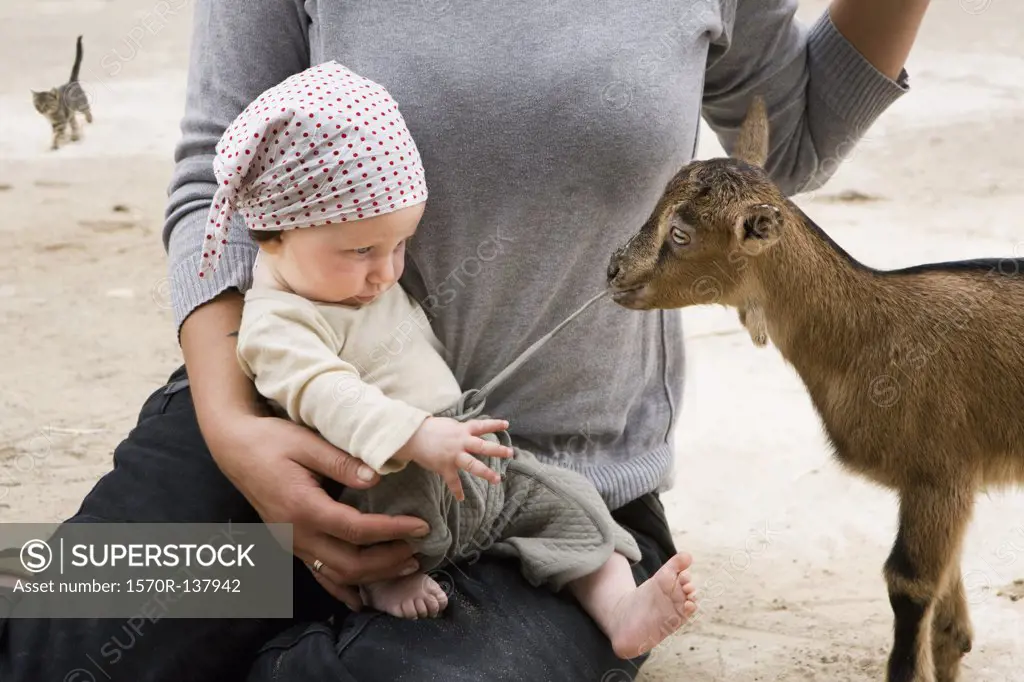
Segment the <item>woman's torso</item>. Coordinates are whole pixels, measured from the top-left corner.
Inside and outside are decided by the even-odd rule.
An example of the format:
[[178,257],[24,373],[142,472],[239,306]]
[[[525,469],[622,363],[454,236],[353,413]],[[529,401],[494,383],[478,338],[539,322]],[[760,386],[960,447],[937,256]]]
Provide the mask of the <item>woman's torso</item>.
[[[643,223],[667,180],[694,155],[709,36],[721,29],[718,2],[584,3],[556,0],[543,3],[424,1],[413,3],[308,1],[312,63],[334,59],[386,87],[396,100],[423,158],[430,198],[402,281],[426,309],[461,387],[481,386],[537,339],[602,288],[609,255]],[[580,468],[599,467],[625,457],[640,457],[667,446],[682,388],[682,336],[676,311],[629,312],[604,299],[567,327],[491,396],[485,411],[510,420],[512,438],[541,457]]]

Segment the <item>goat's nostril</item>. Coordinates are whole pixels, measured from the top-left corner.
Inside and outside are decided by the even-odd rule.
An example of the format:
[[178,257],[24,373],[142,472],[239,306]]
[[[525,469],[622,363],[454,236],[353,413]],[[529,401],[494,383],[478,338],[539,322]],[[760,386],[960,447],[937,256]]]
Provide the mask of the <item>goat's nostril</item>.
[[609,266],[607,272],[607,277],[609,281],[614,279],[618,274],[620,270],[618,257],[616,256],[610,261]]

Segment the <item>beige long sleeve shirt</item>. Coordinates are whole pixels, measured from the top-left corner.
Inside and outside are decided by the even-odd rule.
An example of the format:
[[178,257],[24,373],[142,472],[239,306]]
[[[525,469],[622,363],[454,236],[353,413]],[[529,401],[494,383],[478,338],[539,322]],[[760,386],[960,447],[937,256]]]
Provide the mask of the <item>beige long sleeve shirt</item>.
[[382,475],[403,469],[406,464],[390,459],[404,445],[427,417],[452,405],[462,392],[443,356],[442,347],[421,307],[398,285],[368,305],[358,308],[341,305],[315,303],[297,295],[268,288],[255,288],[247,291],[236,352],[242,368],[255,383],[257,390],[295,421],[318,431],[328,442],[362,460]]

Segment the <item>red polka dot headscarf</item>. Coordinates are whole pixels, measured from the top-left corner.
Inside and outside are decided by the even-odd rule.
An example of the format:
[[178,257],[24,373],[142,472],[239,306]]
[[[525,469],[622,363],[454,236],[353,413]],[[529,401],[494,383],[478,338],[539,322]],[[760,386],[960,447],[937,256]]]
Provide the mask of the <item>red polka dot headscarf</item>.
[[199,274],[200,278],[212,270],[227,242],[229,220],[237,209],[251,230],[282,230],[345,222],[380,215],[426,201],[427,193],[419,152],[394,101],[384,87],[331,60],[294,75],[262,93],[230,125],[217,143],[214,169],[218,184],[211,209]]

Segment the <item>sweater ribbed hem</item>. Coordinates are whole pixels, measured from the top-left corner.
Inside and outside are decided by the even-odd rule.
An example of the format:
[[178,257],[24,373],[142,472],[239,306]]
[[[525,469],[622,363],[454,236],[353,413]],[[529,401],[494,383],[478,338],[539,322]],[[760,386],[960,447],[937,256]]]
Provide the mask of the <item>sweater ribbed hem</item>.
[[909,90],[907,71],[903,70],[895,82],[872,65],[837,29],[826,9],[813,25],[808,35],[808,62],[811,82],[836,84],[843,83],[842,87],[821,88],[826,104],[841,118],[850,124],[853,131],[864,131],[890,106]]
[[176,332],[179,336],[182,323],[193,310],[230,288],[236,288],[242,295],[252,287],[252,268],[258,249],[245,232],[232,231],[227,244],[222,247],[222,256],[212,273],[208,273],[201,279],[198,274],[204,237],[205,213],[197,212],[184,218],[176,227],[171,237],[169,259],[169,274],[173,315]]
[[668,442],[643,455],[636,457],[624,457],[622,460],[599,464],[567,464],[563,461],[555,462],[536,454],[540,461],[558,465],[580,473],[593,483],[610,510],[614,510],[650,492],[667,490],[672,486],[669,477],[673,461],[672,447]]

